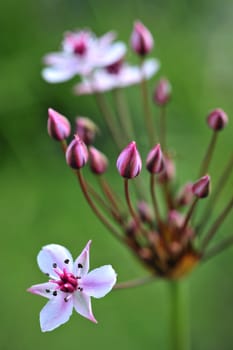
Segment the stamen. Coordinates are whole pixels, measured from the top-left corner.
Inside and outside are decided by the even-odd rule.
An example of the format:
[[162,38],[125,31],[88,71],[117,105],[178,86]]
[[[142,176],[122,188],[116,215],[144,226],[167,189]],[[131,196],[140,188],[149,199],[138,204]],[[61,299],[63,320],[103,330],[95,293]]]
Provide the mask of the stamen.
[[44,290],[47,292],[45,293],[50,293],[50,290],[48,289]]
[[69,264],[70,260],[69,259],[65,259],[64,262],[65,264]]
[[52,266],[54,267],[52,268],[57,268],[57,264],[55,263],[54,262]]
[[78,263],[78,268],[83,268],[83,265],[80,263]]
[[54,291],[53,294],[53,296],[57,296],[57,291]]

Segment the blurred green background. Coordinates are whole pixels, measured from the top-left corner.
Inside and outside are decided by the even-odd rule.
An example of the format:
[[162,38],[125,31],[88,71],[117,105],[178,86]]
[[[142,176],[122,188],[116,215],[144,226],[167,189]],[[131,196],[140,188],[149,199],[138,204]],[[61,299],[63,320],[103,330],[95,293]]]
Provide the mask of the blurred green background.
[[[50,333],[41,333],[38,320],[39,311],[45,303],[45,299],[25,293],[30,284],[46,281],[36,265],[36,256],[42,246],[49,243],[64,244],[76,257],[89,239],[93,239],[91,261],[92,268],[110,262],[118,273],[119,281],[140,277],[146,273],[129,252],[118,244],[95,218],[85,202],[72,174],[66,166],[58,144],[49,139],[46,132],[47,108],[51,106],[73,119],[77,114],[91,117],[101,126],[102,134],[96,143],[112,160],[109,179],[117,189],[121,190],[121,179],[117,176],[114,163],[117,155],[102,119],[91,97],[77,98],[71,92],[74,81],[58,85],[49,85],[41,79],[41,58],[45,53],[58,49],[64,31],[78,28],[89,27],[99,35],[111,29],[118,31],[119,38],[128,42],[134,19],[140,19],[149,27],[155,38],[156,46],[153,54],[161,60],[162,66],[159,76],[168,76],[173,86],[173,100],[169,110],[169,146],[176,149],[179,181],[192,180],[211,135],[204,118],[211,108],[222,107],[231,117],[233,110],[233,45],[233,1],[177,0],[130,1],[38,0],[7,0],[0,3],[1,72],[0,81],[0,160],[1,242],[0,246],[2,271],[0,324],[1,328],[0,350],[57,349],[135,349],[169,349],[169,292],[167,283],[161,281],[133,290],[117,291],[100,300],[93,300],[93,309],[98,322],[97,326],[75,314],[67,324]],[[233,350],[233,296],[232,249],[222,255],[195,270],[188,279],[189,289],[192,349]],[[232,121],[221,136],[215,159],[211,166],[211,173],[216,179],[232,150]],[[141,131],[141,106],[137,104],[138,88],[133,86],[127,93],[135,123]],[[216,211],[222,207],[232,191],[232,180],[228,185]],[[232,216],[219,233],[220,237],[232,233]],[[138,132],[138,139],[142,153],[146,154],[144,135]],[[157,77],[151,81],[151,89],[155,83]]]

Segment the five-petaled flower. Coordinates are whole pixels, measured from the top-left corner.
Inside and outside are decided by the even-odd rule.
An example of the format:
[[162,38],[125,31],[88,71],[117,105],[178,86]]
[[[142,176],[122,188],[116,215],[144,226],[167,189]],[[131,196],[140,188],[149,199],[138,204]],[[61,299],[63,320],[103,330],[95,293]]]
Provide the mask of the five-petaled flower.
[[40,323],[42,331],[50,331],[67,322],[72,314],[73,308],[80,314],[93,322],[97,322],[92,312],[91,301],[91,297],[100,298],[106,295],[113,287],[116,282],[116,274],[111,265],[106,265],[98,268],[88,273],[89,269],[89,250],[91,242],[90,240],[79,256],[74,262],[70,252],[65,247],[55,244],[45,245],[39,253],[37,258],[38,264],[43,273],[50,277],[50,282],[34,285],[28,289],[29,292],[43,296],[49,299],[48,303],[44,307],[40,313]]

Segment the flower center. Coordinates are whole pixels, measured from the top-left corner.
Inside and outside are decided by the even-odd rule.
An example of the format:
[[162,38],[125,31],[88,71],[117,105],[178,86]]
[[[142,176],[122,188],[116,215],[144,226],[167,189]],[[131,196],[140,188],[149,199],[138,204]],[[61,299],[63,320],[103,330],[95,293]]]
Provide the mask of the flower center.
[[72,293],[76,290],[78,289],[78,277],[76,277],[71,273],[67,272],[66,269],[63,269],[63,271],[59,271],[58,269],[54,269],[54,270],[58,275],[60,278],[59,280],[53,281],[58,285],[58,289],[63,292],[68,293]]
[[73,50],[75,54],[82,56],[86,53],[87,49],[86,40],[85,42],[84,38],[79,38],[81,39],[74,43],[74,45]]
[[110,65],[106,66],[106,68],[105,68],[109,74],[118,74],[120,71],[123,63],[123,59],[121,59],[116,62]]

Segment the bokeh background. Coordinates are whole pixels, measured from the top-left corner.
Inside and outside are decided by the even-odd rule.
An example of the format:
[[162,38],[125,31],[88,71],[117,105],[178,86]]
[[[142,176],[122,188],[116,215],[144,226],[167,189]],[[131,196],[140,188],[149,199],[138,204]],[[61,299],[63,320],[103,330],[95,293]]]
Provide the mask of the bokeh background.
[[[58,49],[64,31],[78,28],[89,27],[99,35],[111,29],[117,30],[120,39],[128,42],[134,19],[140,19],[150,28],[155,38],[154,55],[160,59],[162,67],[158,76],[151,81],[151,89],[160,75],[169,77],[173,87],[173,98],[169,111],[169,146],[176,149],[179,181],[193,180],[210,137],[205,118],[208,110],[221,106],[231,117],[233,113],[233,45],[233,5],[232,1],[202,0],[143,0],[108,1],[82,0],[19,0],[7,0],[0,3],[0,155],[0,189],[1,241],[0,245],[1,275],[0,350],[75,349],[169,349],[169,289],[167,283],[162,281],[132,290],[117,291],[100,300],[93,300],[93,310],[99,322],[97,326],[75,314],[67,324],[50,333],[41,333],[38,320],[39,311],[45,303],[45,299],[25,293],[26,288],[35,283],[43,282],[44,278],[36,265],[36,256],[42,246],[52,242],[66,245],[76,257],[89,239],[93,239],[91,261],[92,268],[109,262],[117,269],[119,281],[144,276],[146,272],[124,247],[120,246],[94,217],[84,200],[72,174],[65,164],[58,144],[49,139],[46,132],[47,108],[51,106],[65,114],[72,120],[78,115],[85,115],[93,118],[103,131],[96,144],[111,158],[109,181],[121,192],[121,181],[115,170],[116,151],[102,119],[91,97],[79,98],[73,96],[71,91],[74,81],[58,85],[49,85],[41,79],[42,57],[45,53]],[[192,349],[231,350],[233,346],[233,266],[232,248],[223,254],[196,269],[187,280],[189,285]],[[219,146],[210,172],[216,179],[232,150],[232,120],[229,126],[220,136]],[[142,153],[147,151],[142,130],[141,106],[138,101],[138,87],[127,90],[131,112],[138,130],[138,140]],[[221,208],[232,193],[232,181],[229,181],[216,212]],[[233,233],[231,215],[217,237]],[[136,60],[130,53],[129,59]]]

